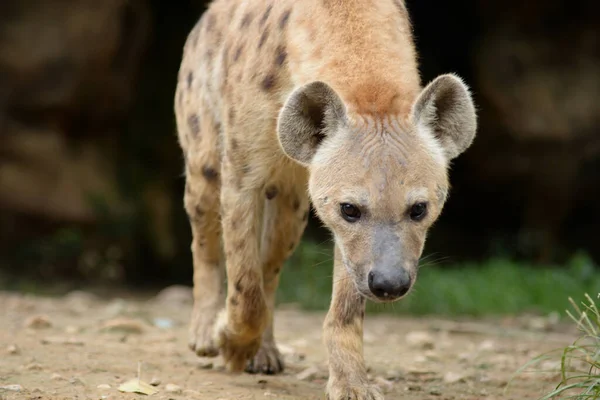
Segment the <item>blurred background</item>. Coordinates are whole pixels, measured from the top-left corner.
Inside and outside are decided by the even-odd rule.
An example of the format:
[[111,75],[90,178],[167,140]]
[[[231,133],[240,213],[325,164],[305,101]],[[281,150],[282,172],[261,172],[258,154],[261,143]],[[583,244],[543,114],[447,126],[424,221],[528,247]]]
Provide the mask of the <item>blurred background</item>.
[[[0,4],[0,288],[40,292],[57,288],[89,286],[148,288],[191,283],[190,229],[183,207],[183,160],[176,141],[173,100],[182,48],[187,35],[207,5],[202,0],[3,0]],[[472,148],[454,162],[451,173],[452,191],[443,215],[430,233],[418,289],[399,309],[412,312],[516,312],[521,310],[563,308],[566,296],[600,288],[599,270],[600,184],[600,3],[593,0],[467,0],[456,2],[441,0],[406,0],[413,22],[424,84],[440,73],[457,72],[472,87],[480,116],[479,134]],[[302,245],[284,272],[279,300],[299,302],[311,308],[326,308],[331,284],[331,244],[328,233],[312,218]]]

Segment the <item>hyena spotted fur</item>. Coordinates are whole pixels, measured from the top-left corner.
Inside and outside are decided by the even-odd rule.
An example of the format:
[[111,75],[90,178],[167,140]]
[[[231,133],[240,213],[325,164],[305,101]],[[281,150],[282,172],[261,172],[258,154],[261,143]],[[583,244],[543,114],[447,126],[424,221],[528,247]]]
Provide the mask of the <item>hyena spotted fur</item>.
[[422,88],[408,13],[402,0],[214,0],[192,30],[184,46],[175,99],[179,142],[185,158],[186,184],[184,203],[193,231],[194,305],[190,327],[190,346],[199,356],[222,356],[231,372],[280,373],[284,367],[273,336],[273,309],[281,268],[298,244],[307,223],[310,204],[335,238],[333,292],[330,308],[323,326],[329,365],[329,379],[326,390],[329,399],[383,399],[381,392],[367,380],[362,341],[365,301],[391,302],[406,296],[415,281],[427,231],[439,216],[448,195],[448,164],[471,145],[476,132],[477,118],[470,92],[461,79],[452,74],[441,75]]

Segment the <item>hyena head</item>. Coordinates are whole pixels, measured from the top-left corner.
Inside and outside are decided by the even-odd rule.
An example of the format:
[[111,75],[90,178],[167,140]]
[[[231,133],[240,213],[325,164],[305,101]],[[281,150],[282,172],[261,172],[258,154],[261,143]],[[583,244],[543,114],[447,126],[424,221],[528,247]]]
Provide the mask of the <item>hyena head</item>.
[[289,157],[307,166],[310,172],[309,193],[318,216],[332,232],[337,246],[336,255],[348,271],[360,294],[375,301],[392,301],[403,297],[414,284],[428,229],[439,216],[445,202],[449,188],[448,171],[449,162],[468,148],[474,139],[477,123],[475,110],[469,90],[458,77],[449,74],[440,76],[425,87],[417,97],[408,117],[351,115],[337,93],[326,83],[318,81],[302,86],[291,93],[280,112],[277,129],[281,147]]

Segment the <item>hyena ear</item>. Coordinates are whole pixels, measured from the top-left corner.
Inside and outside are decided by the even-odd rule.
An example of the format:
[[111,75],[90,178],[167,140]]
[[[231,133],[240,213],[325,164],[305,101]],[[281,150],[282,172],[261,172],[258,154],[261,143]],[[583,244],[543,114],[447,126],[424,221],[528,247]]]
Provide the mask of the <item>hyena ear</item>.
[[319,146],[323,140],[334,132],[339,125],[343,123],[346,114],[345,107],[337,93],[326,83],[319,81],[315,81],[302,86],[291,93],[279,114],[277,126],[277,132],[281,146],[287,155],[301,164],[309,165]]
[[449,161],[455,158],[465,151],[473,142],[477,128],[477,118],[474,104],[469,89],[460,78],[452,74],[445,74],[436,78],[424,88],[413,105],[412,116],[417,128],[430,132],[441,146],[446,159]]

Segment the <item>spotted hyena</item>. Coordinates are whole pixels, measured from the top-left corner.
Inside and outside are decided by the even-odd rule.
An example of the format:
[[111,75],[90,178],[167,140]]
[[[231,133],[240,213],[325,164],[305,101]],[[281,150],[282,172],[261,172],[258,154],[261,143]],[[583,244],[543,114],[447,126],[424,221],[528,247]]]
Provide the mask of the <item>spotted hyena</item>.
[[[201,356],[223,356],[230,370],[278,374],[284,367],[273,336],[273,308],[281,267],[298,244],[308,219],[310,204],[335,237],[333,298],[323,327],[330,371],[327,393],[330,399],[382,399],[381,393],[368,383],[362,349],[362,326],[366,299],[385,303],[402,298],[414,284],[427,230],[437,218],[448,195],[448,163],[471,145],[476,129],[476,116],[469,89],[455,75],[442,75],[423,88],[420,81],[408,13],[401,0],[215,0],[192,30],[184,47],[175,101],[179,140],[186,162],[185,206],[193,230],[194,304],[190,329],[190,347]],[[227,292],[221,286],[227,272]]]

